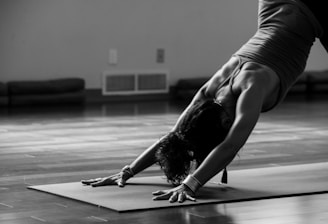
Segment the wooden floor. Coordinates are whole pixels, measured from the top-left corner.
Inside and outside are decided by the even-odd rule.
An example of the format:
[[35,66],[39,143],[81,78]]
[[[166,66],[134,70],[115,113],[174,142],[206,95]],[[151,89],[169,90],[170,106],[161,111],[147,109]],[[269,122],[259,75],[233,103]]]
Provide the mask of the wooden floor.
[[[140,212],[120,213],[75,201],[26,189],[30,185],[70,182],[86,178],[102,176],[114,173],[133,160],[136,156],[170,129],[187,102],[174,102],[160,101],[158,102],[128,103],[116,103],[78,107],[52,107],[0,109],[0,224],[58,223],[144,223],[169,224],[180,223],[264,224],[310,224],[328,223],[328,194],[317,194],[304,196],[224,204],[218,204],[154,210]],[[262,167],[270,167],[328,161],[328,94],[307,98],[300,96],[288,97],[281,106],[270,112],[264,113],[249,140],[229,168],[229,170]],[[153,166],[139,176],[156,175],[161,174],[158,167]]]

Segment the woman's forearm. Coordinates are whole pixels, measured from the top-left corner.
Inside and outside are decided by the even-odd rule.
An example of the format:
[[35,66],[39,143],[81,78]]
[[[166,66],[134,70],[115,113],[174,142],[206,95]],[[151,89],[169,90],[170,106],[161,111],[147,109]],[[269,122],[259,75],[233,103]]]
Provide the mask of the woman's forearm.
[[216,147],[207,157],[203,162],[195,171],[193,175],[201,184],[205,184],[207,182],[218,173],[222,170],[229,164],[230,164],[236,155],[238,151],[239,150],[233,150],[232,147],[221,145],[217,147]]
[[236,111],[236,116],[234,122],[225,139],[222,143],[212,150],[212,151],[194,173],[193,176],[203,185],[229,164],[234,158],[238,152],[243,146],[246,142],[257,122],[263,103],[263,99],[253,100],[257,97],[263,95],[263,91],[262,87],[260,88],[246,88],[240,95],[237,102]]
[[140,173],[140,172],[149,167],[153,165],[156,161],[156,156],[155,156],[157,149],[158,151],[159,144],[161,140],[159,140],[149,147],[141,154],[130,164],[130,168],[131,168],[134,174]]

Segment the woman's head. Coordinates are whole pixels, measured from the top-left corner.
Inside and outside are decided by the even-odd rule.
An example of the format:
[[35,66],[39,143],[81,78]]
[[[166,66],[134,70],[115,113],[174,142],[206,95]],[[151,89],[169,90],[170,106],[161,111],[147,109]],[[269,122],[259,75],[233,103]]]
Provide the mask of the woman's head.
[[166,176],[168,181],[177,186],[188,174],[190,169],[190,164],[193,159],[192,153],[193,151],[193,146],[189,142],[184,140],[178,132],[170,132],[160,141],[159,148],[156,154],[157,161]]
[[191,161],[195,160],[199,165],[213,149],[215,147],[223,141],[231,126],[232,122],[222,106],[212,101],[208,101],[194,105],[190,109],[178,124],[177,129],[163,137],[159,144],[159,149],[157,150],[156,157],[159,164],[167,177],[168,181],[175,185],[179,184],[189,174]]

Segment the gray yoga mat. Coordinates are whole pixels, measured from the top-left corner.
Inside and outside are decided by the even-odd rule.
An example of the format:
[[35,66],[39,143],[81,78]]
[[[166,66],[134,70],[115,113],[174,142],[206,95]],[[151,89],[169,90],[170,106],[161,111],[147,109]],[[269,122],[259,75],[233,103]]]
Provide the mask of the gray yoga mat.
[[194,202],[188,201],[184,203],[171,203],[167,201],[153,201],[151,192],[159,190],[170,189],[171,187],[164,178],[159,176],[145,177],[136,177],[130,180],[124,188],[120,188],[116,186],[93,187],[85,186],[77,182],[30,186],[28,188],[72,199],[121,212],[155,209],[178,206],[185,206],[206,204],[213,203],[226,203],[273,198],[322,193],[328,193],[328,163],[315,163],[311,164],[294,165],[275,167],[251,169],[239,170],[229,172],[229,181],[228,185],[220,185],[214,182],[220,180],[220,175],[214,178],[201,188],[196,197],[198,201]]

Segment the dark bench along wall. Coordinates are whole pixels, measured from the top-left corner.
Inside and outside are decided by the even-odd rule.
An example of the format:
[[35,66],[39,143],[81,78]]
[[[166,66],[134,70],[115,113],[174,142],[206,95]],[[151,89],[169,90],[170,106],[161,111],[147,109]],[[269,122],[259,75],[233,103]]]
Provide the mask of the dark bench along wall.
[[0,82],[0,106],[7,105],[8,103],[8,96],[7,85],[4,83]]
[[36,81],[11,81],[5,84],[4,83],[0,84],[0,103],[3,105],[8,105],[12,106],[19,105],[38,105],[61,104],[79,104],[84,103],[85,99],[85,81],[80,78],[63,78],[61,79],[46,80]]

